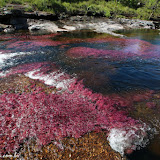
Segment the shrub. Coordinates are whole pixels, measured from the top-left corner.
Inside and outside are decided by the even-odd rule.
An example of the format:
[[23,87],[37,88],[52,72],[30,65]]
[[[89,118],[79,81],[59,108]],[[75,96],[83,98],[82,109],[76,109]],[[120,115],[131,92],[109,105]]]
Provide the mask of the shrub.
[[23,4],[23,0],[4,0],[7,2],[13,4]]
[[[5,0],[1,0],[0,3],[0,7],[5,6],[6,3],[22,4],[25,2],[29,3],[33,8],[37,10],[49,12],[54,13],[60,15],[58,14],[66,13],[71,15],[80,14],[86,14],[95,16],[96,15],[104,16],[109,17],[132,17],[144,19],[150,19],[150,17],[156,17],[160,16],[159,12],[160,8],[160,1],[158,0],[146,0],[148,1],[142,0],[33,0]],[[30,8],[25,10],[29,11],[33,10]]]
[[138,8],[139,7],[138,3],[139,5],[139,0],[120,0],[121,3],[126,6],[133,8]]
[[5,5],[5,0],[1,0],[0,3],[0,7],[6,6]]

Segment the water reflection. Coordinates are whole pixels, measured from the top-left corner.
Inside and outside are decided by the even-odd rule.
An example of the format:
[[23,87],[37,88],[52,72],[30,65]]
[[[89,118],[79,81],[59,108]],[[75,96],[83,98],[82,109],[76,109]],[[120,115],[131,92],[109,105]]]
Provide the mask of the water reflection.
[[127,37],[139,39],[144,40],[156,45],[160,45],[160,31],[156,30],[142,29],[143,30],[137,29],[134,29],[130,30],[124,30],[116,31],[116,33],[122,34],[127,36]]

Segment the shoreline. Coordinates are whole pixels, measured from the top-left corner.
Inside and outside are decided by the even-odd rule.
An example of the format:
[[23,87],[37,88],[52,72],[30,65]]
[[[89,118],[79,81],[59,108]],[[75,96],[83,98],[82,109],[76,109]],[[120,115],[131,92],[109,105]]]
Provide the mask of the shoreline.
[[111,19],[104,17],[96,17],[91,16],[79,15],[72,16],[62,15],[58,17],[58,15],[50,14],[46,12],[24,12],[24,10],[18,9],[14,9],[10,11],[6,10],[5,10],[1,13],[0,14],[0,33],[14,33],[15,31],[24,30],[29,30],[29,32],[34,32],[39,31],[43,33],[50,33],[65,32],[85,30],[90,30],[94,31],[98,33],[106,33],[111,35],[121,37],[125,37],[122,35],[114,33],[114,31],[126,29],[159,29],[160,25],[160,22],[148,21],[147,20],[131,19],[120,18],[116,19]]

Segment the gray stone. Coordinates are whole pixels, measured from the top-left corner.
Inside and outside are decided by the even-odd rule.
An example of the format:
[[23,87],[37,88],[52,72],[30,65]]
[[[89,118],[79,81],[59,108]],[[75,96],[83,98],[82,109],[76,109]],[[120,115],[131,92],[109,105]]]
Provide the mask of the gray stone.
[[3,31],[6,33],[12,33],[16,30],[13,28],[5,28]]
[[123,25],[127,28],[133,29],[144,28],[151,29],[155,29],[155,26],[153,21],[140,20],[136,19],[130,19],[132,20],[128,19],[120,18],[116,21],[119,23]]
[[30,20],[28,20],[28,27],[29,25],[28,29],[33,32],[34,31],[40,31],[45,32],[43,31],[50,33],[54,33],[68,31],[65,29],[59,28],[55,23],[51,21],[39,20],[34,21]]
[[15,30],[13,26],[11,25],[0,24],[0,32],[4,32],[2,31],[9,33],[13,32]]

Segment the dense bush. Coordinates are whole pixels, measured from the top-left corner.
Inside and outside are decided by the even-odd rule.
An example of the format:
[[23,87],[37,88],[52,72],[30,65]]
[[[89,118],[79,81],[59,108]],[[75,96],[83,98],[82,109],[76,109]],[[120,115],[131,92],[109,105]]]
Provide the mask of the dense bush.
[[0,1],[0,6],[4,6],[5,5],[5,1],[3,0]]

